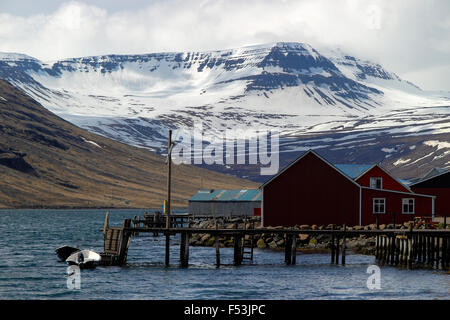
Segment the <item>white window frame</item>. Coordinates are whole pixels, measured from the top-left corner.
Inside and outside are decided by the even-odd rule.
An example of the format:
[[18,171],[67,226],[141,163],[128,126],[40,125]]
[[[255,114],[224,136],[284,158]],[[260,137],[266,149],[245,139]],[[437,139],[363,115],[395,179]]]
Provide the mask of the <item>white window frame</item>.
[[[415,198],[402,198],[402,214],[415,214]],[[412,210],[413,208],[412,212],[405,212],[404,207],[406,201],[409,209],[409,201],[412,200]]]
[[[370,177],[370,188],[378,189],[382,189],[383,187],[383,178],[381,177]],[[378,179],[380,182],[380,188],[378,188],[376,187]],[[374,180],[374,184],[373,182]],[[376,186],[373,186],[374,185]]]
[[[386,198],[373,198],[373,214],[385,214],[386,212]],[[375,207],[376,209],[376,201],[380,201],[381,199],[383,202],[383,210],[384,208],[383,212],[376,212]]]

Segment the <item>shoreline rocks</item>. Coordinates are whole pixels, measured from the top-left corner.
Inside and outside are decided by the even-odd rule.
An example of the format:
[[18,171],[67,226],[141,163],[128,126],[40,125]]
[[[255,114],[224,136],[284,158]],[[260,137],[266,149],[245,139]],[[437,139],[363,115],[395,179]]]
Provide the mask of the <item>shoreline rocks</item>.
[[[246,218],[237,217],[233,218],[223,218],[202,220],[190,224],[190,228],[215,229],[217,227],[221,229],[256,229],[261,228],[261,222],[260,217],[248,217]],[[313,235],[300,233],[297,239],[297,251],[304,253],[322,253],[330,251],[331,236],[324,234]],[[376,242],[375,237],[360,235],[360,237],[346,238],[346,246],[347,250],[357,254],[374,255]],[[253,248],[276,250],[284,248],[285,240],[283,234],[256,234],[253,240]],[[211,247],[215,246],[215,237],[208,234],[192,234],[190,241],[190,246],[200,246]],[[405,230],[409,229],[410,224],[413,224],[415,229],[426,229],[439,228],[439,225],[434,225],[418,219],[402,224],[396,225],[396,229]],[[295,230],[332,230],[343,230],[343,226],[330,224],[328,225],[297,225],[292,228]],[[219,247],[234,247],[233,239],[230,235],[229,237],[219,237]],[[378,228],[374,223],[366,226],[348,226],[345,230],[374,230]],[[393,224],[386,225],[382,224],[378,226],[380,230],[394,228]],[[268,229],[281,229],[284,227],[268,227]],[[250,235],[246,235],[246,240],[250,239]],[[340,245],[343,244],[341,239]]]

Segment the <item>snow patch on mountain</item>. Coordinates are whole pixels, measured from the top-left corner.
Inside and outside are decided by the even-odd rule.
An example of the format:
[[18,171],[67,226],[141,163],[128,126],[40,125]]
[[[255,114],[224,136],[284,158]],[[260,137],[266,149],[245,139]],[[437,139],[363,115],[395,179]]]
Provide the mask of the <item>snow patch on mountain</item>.
[[280,42],[225,50],[198,52],[171,52],[136,55],[108,55],[76,58],[45,62],[21,54],[0,54],[0,77],[22,89],[48,109],[74,124],[99,134],[133,145],[164,153],[167,145],[167,129],[191,130],[195,123],[202,122],[206,140],[211,141],[227,129],[235,133],[228,138],[238,138],[242,129],[264,130],[276,129],[281,132],[280,152],[291,154],[313,148],[348,153],[350,160],[361,147],[373,147],[382,159],[391,154],[391,159],[402,156],[401,151],[391,152],[398,145],[381,145],[379,139],[393,139],[407,136],[414,137],[427,136],[427,141],[435,141],[429,135],[450,133],[450,93],[424,91],[376,63],[355,57],[340,50],[316,49],[305,43]]

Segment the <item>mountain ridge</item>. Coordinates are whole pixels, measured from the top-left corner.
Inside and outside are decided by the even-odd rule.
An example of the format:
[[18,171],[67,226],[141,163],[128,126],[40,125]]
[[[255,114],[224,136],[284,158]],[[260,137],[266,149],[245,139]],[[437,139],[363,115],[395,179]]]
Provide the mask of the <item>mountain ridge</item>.
[[[402,155],[386,154],[382,149],[391,147],[389,140],[396,135],[407,137],[429,133],[428,142],[438,133],[440,140],[450,132],[450,95],[426,92],[380,65],[337,50],[317,50],[307,44],[291,42],[279,42],[232,49],[197,52],[152,53],[140,55],[103,55],[60,60],[47,63],[24,58],[22,65],[20,60],[0,58],[0,77],[11,81],[47,108],[70,122],[96,133],[129,144],[165,153],[167,129],[190,129],[195,122],[202,122],[208,135],[205,139],[213,139],[215,129],[256,128],[271,128],[280,130],[283,139],[287,139],[280,150],[282,158],[292,151],[286,145],[299,149],[307,148],[310,135],[335,140],[332,144],[339,147],[341,134],[348,134],[348,138],[374,134],[378,146],[368,152],[393,163]],[[354,161],[365,156],[354,157],[352,148],[361,144],[354,138],[353,144],[349,144],[342,161]],[[450,162],[433,164],[450,166]],[[316,142],[319,148],[328,144]]]

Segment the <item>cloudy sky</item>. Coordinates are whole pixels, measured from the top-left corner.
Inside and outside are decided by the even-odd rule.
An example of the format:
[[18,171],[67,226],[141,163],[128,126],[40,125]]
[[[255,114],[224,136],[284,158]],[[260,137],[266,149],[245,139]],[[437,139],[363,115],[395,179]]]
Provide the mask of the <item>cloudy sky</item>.
[[167,51],[206,50],[225,49],[248,45],[282,41],[292,41],[309,43],[318,49],[325,47],[340,48],[362,58],[373,60],[427,90],[450,90],[450,1],[446,0],[286,0],[146,0],[84,0],[74,1],[52,0],[0,0],[0,51],[24,53],[44,61],[73,57],[107,54],[145,53]]

